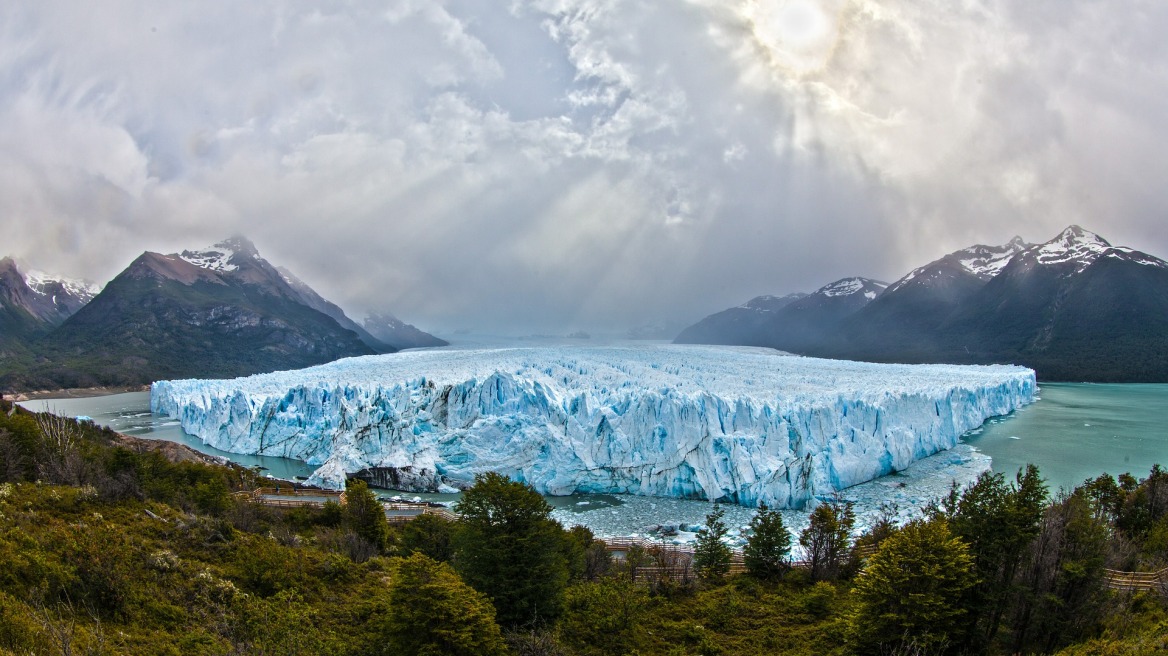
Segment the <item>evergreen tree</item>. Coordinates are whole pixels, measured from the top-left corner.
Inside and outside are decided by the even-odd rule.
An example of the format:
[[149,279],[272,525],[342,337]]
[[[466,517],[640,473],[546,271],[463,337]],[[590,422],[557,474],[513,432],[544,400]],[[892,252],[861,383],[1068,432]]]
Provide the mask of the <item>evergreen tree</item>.
[[502,655],[508,653],[495,620],[495,611],[486,597],[463,582],[448,564],[436,562],[419,552],[405,559],[397,559],[392,569],[388,594],[389,610],[383,617],[381,629],[382,653],[427,656],[457,656]]
[[542,624],[558,616],[569,574],[565,556],[567,535],[560,524],[550,518],[551,506],[528,485],[510,480],[496,473],[476,475],[474,486],[465,491],[455,508],[462,516],[455,538],[454,565],[466,582],[489,597],[495,605],[500,624],[506,627]]
[[833,501],[819,504],[811,513],[809,526],[800,534],[799,542],[805,551],[810,565],[810,572],[813,580],[835,579],[839,573],[849,549],[851,540],[850,534],[855,522],[852,504]]
[[1109,532],[1107,526],[1098,517],[1090,497],[1083,488],[1078,488],[1048,507],[1043,515],[1038,536],[1029,550],[1021,577],[1022,584],[1014,607],[1012,653],[1035,652],[1048,652],[1080,638],[1096,629],[1107,596],[1103,584],[1105,557]]
[[1019,570],[1028,548],[1037,535],[1046,501],[1046,487],[1035,466],[1029,465],[1018,473],[1013,484],[1008,486],[1001,474],[983,473],[974,483],[959,494],[953,492],[947,505],[946,514],[950,530],[968,544],[979,583],[971,590],[965,602],[978,628],[969,634],[967,645],[977,650],[993,642],[1014,595]]
[[415,553],[421,553],[439,562],[451,562],[453,555],[453,538],[455,527],[453,522],[433,514],[423,514],[408,522],[399,530],[398,551],[402,556],[409,556]]
[[850,622],[850,638],[858,653],[910,653],[935,653],[952,649],[958,641],[953,638],[963,633],[967,610],[960,601],[975,581],[972,559],[965,544],[951,534],[944,520],[936,519],[931,521],[915,520],[886,539],[857,578],[853,591],[858,603]]
[[744,548],[744,562],[749,573],[757,578],[774,579],[782,576],[790,569],[789,556],[791,545],[791,537],[785,526],[780,512],[768,508],[766,504],[761,503],[757,514],[751,521],[751,534]]
[[731,560],[731,549],[722,541],[728,530],[722,518],[726,512],[715,503],[713,511],[706,516],[706,525],[698,531],[693,563],[696,574],[702,579],[713,579],[722,577],[729,572]]
[[345,518],[348,525],[355,533],[383,553],[388,550],[391,540],[391,531],[388,524],[383,506],[364,481],[357,479],[349,479],[345,495]]

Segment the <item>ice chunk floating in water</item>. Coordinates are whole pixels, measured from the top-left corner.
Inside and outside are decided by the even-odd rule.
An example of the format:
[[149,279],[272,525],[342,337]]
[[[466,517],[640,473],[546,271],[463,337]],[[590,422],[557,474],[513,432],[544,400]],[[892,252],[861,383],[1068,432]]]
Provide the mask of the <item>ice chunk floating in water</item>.
[[602,492],[720,500],[753,506],[763,501],[774,507],[800,507],[808,500],[901,469],[919,459],[955,445],[962,434],[1035,399],[1035,373],[1013,366],[888,365],[796,357],[765,349],[668,345],[639,346],[518,348],[422,351],[347,359],[307,369],[228,380],[159,381],[152,386],[151,408],[179,419],[184,429],[216,448],[232,452],[292,457],[319,466],[309,481],[334,489],[343,485],[346,474],[370,468],[397,485],[421,490],[446,485],[464,488],[477,472],[496,471],[527,482],[543,493]]

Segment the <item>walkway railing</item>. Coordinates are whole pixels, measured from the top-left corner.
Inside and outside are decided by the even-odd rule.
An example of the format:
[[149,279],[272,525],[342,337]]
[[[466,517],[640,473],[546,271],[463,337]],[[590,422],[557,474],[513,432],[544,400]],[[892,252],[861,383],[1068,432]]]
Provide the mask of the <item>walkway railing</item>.
[[1129,572],[1105,569],[1105,585],[1112,590],[1125,591],[1153,591],[1168,595],[1168,567],[1155,572]]

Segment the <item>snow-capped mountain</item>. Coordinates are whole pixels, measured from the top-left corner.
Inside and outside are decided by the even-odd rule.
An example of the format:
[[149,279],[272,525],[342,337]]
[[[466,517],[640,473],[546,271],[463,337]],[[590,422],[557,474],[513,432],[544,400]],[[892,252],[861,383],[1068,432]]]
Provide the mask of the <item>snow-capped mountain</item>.
[[814,298],[817,294],[829,298],[854,297],[859,294],[868,301],[873,300],[888,287],[887,283],[860,277],[851,277],[834,282],[821,288],[809,296]]
[[889,294],[910,286],[941,286],[949,284],[954,279],[967,274],[983,282],[987,281],[997,275],[1015,255],[1033,246],[1016,236],[1005,244],[1000,246],[977,245],[956,251],[916,269],[888,287],[887,293]]
[[210,248],[167,255],[145,251],[84,306],[38,343],[39,362],[21,374],[27,386],[84,386],[98,384],[139,384],[165,377],[208,376],[232,376],[317,364],[339,358],[378,352],[363,343],[357,333],[305,300],[326,302],[304,285],[298,290],[243,237],[234,237]]
[[1018,266],[1024,269],[1029,269],[1036,266],[1057,267],[1064,276],[1081,274],[1098,260],[1105,257],[1115,260],[1159,268],[1167,266],[1164,260],[1130,248],[1113,246],[1105,239],[1076,225],[1072,225],[1048,242],[1029,248],[1020,255]]
[[887,283],[863,277],[849,277],[831,283],[793,302],[767,319],[763,326],[767,336],[763,344],[785,351],[803,352],[835,340],[843,321],[881,296],[887,288]]
[[933,348],[937,329],[951,313],[1005,268],[1014,257],[1032,247],[1018,236],[1001,246],[977,245],[958,250],[914,270],[891,285],[880,297],[844,322],[839,348],[846,344],[848,352],[857,352],[867,356],[876,353],[897,353],[898,357],[912,360],[918,358],[921,351]]
[[25,275],[25,282],[33,292],[46,298],[55,305],[61,305],[73,308],[73,312],[80,308],[100,292],[101,286],[87,280],[75,279],[56,276],[35,270],[28,270]]
[[705,343],[764,345],[810,355],[891,362],[1016,362],[1037,369],[1040,378],[1066,380],[1131,381],[1168,381],[1168,262],[1131,248],[1112,246],[1107,240],[1078,226],[1070,226],[1045,243],[1029,245],[1016,237],[1002,246],[978,245],[956,251],[910,272],[883,291],[865,290],[876,297],[833,321],[811,322],[797,318],[808,306],[856,296],[857,282],[840,281],[783,308],[749,335],[720,334]]
[[968,353],[970,358],[1021,361],[1037,369],[1040,376],[1059,379],[1088,380],[1168,381],[1168,262],[1134,249],[1111,246],[1106,240],[1077,226],[1071,226],[1049,241],[1020,252],[1002,271],[949,316],[941,327],[950,354]]
[[22,273],[13,258],[7,257],[0,260],[0,351],[6,352],[24,349],[27,341],[47,333],[54,329],[85,305],[99,290],[93,283],[54,276],[33,270]]
[[838,329],[841,321],[878,297],[887,287],[886,283],[862,277],[849,277],[830,283],[809,294],[791,294],[783,297],[759,296],[742,305],[710,316],[684,330],[674,341],[678,343],[768,346],[788,351],[799,352],[830,338]]

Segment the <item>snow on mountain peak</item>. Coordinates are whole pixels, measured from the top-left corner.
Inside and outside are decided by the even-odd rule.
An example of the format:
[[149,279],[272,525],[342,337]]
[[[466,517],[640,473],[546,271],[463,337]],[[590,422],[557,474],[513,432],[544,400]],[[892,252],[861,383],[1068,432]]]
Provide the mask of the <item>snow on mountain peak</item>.
[[1133,249],[1125,247],[1113,247],[1104,255],[1107,257],[1124,260],[1147,266],[1153,266],[1159,268],[1168,268],[1168,262],[1161,259]]
[[1073,224],[1065,229],[1053,239],[1039,246],[1035,254],[1036,259],[1039,264],[1058,264],[1073,261],[1079,263],[1075,271],[1082,271],[1104,253],[1113,247],[1108,242],[1098,235]]
[[859,277],[852,277],[843,279],[832,283],[820,289],[817,293],[830,297],[848,296],[863,291],[868,299],[872,299],[881,291],[887,287],[886,283]]
[[997,275],[1012,259],[1016,254],[1033,246],[1023,241],[1020,237],[1016,236],[1006,244],[999,246],[976,245],[962,250],[955,253],[962,268],[983,280],[987,280]]
[[241,235],[235,235],[210,247],[197,250],[185,250],[178,255],[182,259],[201,268],[214,271],[230,272],[239,269],[238,265],[233,262],[237,256],[255,259],[261,259],[253,243]]
[[54,283],[59,283],[68,294],[81,300],[86,303],[100,292],[101,286],[86,280],[73,279],[55,276],[36,270],[29,270],[25,275],[25,283],[34,293],[43,296],[49,293],[47,287]]
[[230,263],[235,253],[232,249],[214,247],[198,250],[185,250],[178,254],[180,258],[198,267],[213,271],[233,271],[237,269],[236,265]]

